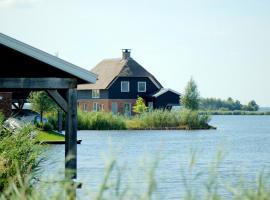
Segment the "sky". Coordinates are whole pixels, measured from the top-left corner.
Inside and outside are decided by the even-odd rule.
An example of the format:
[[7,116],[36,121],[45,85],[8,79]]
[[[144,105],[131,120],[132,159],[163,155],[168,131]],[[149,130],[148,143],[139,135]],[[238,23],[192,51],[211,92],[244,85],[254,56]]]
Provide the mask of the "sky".
[[0,0],[0,32],[52,54],[79,66],[89,70],[103,59],[121,57],[121,49],[126,48],[132,49],[131,56],[155,76],[165,88],[171,88],[182,93],[189,79],[193,77],[197,84],[201,97],[213,97],[225,99],[229,97],[240,100],[244,104],[253,99],[261,106],[270,106],[270,0],[146,0],[95,0]]

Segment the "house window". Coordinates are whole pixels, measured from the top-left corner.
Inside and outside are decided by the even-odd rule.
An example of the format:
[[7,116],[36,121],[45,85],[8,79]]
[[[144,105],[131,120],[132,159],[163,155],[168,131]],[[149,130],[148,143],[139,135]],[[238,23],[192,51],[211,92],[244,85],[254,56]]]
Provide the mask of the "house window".
[[92,92],[92,98],[100,98],[100,90],[96,89],[93,89]]
[[138,82],[138,92],[146,92],[146,82]]
[[111,110],[113,114],[117,114],[118,112],[118,106],[117,102],[112,102],[111,106]]
[[121,81],[121,92],[129,92],[129,81]]
[[100,104],[96,102],[94,102],[93,105],[93,111],[96,112],[104,110],[104,104]]
[[98,111],[99,104],[96,102],[94,102],[93,105],[93,111],[96,112]]
[[84,103],[83,106],[83,111],[86,112],[87,112],[88,108],[87,110],[88,107],[86,103]]
[[124,114],[126,117],[130,117],[131,116],[131,112],[132,106],[131,108],[131,103],[124,103]]

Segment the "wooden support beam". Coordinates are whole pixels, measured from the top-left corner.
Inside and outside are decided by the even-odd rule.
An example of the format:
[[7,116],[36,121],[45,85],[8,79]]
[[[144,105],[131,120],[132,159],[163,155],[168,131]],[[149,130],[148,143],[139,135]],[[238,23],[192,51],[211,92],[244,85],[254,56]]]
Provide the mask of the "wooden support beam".
[[66,179],[75,179],[77,176],[77,90],[75,89],[68,89],[67,91],[68,111],[66,115],[66,125],[65,142],[66,140],[65,147],[65,167],[66,171],[65,175]]
[[20,110],[24,108],[23,107],[25,103],[24,99],[19,99],[18,102],[19,108]]
[[46,90],[46,91],[48,94],[56,103],[64,112],[68,112],[68,104],[64,98],[59,94],[57,90]]
[[63,112],[60,110],[58,110],[58,121],[57,119],[58,123],[58,132],[62,132],[63,124]]
[[49,78],[0,78],[0,88],[3,89],[36,89],[40,90],[45,89],[62,89],[75,88],[77,87],[77,83],[76,79],[70,78],[53,78],[47,77]]

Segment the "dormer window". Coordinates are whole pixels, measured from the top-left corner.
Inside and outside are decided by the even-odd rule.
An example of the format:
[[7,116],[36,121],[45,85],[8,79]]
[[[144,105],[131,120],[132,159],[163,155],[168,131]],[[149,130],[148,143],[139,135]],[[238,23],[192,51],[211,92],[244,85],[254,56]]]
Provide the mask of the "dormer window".
[[146,82],[138,82],[138,92],[146,92]]
[[96,89],[93,89],[92,92],[92,98],[100,98],[100,90]]
[[121,92],[129,92],[129,81],[121,81]]

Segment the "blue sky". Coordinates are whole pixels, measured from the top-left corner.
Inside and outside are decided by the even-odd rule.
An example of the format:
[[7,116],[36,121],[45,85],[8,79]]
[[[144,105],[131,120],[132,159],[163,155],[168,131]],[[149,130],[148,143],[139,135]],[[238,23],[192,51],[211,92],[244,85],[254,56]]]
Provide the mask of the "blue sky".
[[202,97],[235,98],[246,104],[249,100],[254,99],[262,106],[270,106],[270,0],[264,0],[169,0],[165,1],[151,0],[139,0],[133,1],[115,0],[111,1],[101,0],[95,1],[87,0],[0,0],[0,31],[6,34],[55,55],[57,51],[60,57],[84,68],[90,69],[103,59],[108,58],[121,57],[121,48],[132,48],[132,57],[150,71],[166,87],[183,92],[185,86],[190,77],[194,78],[198,85]]

